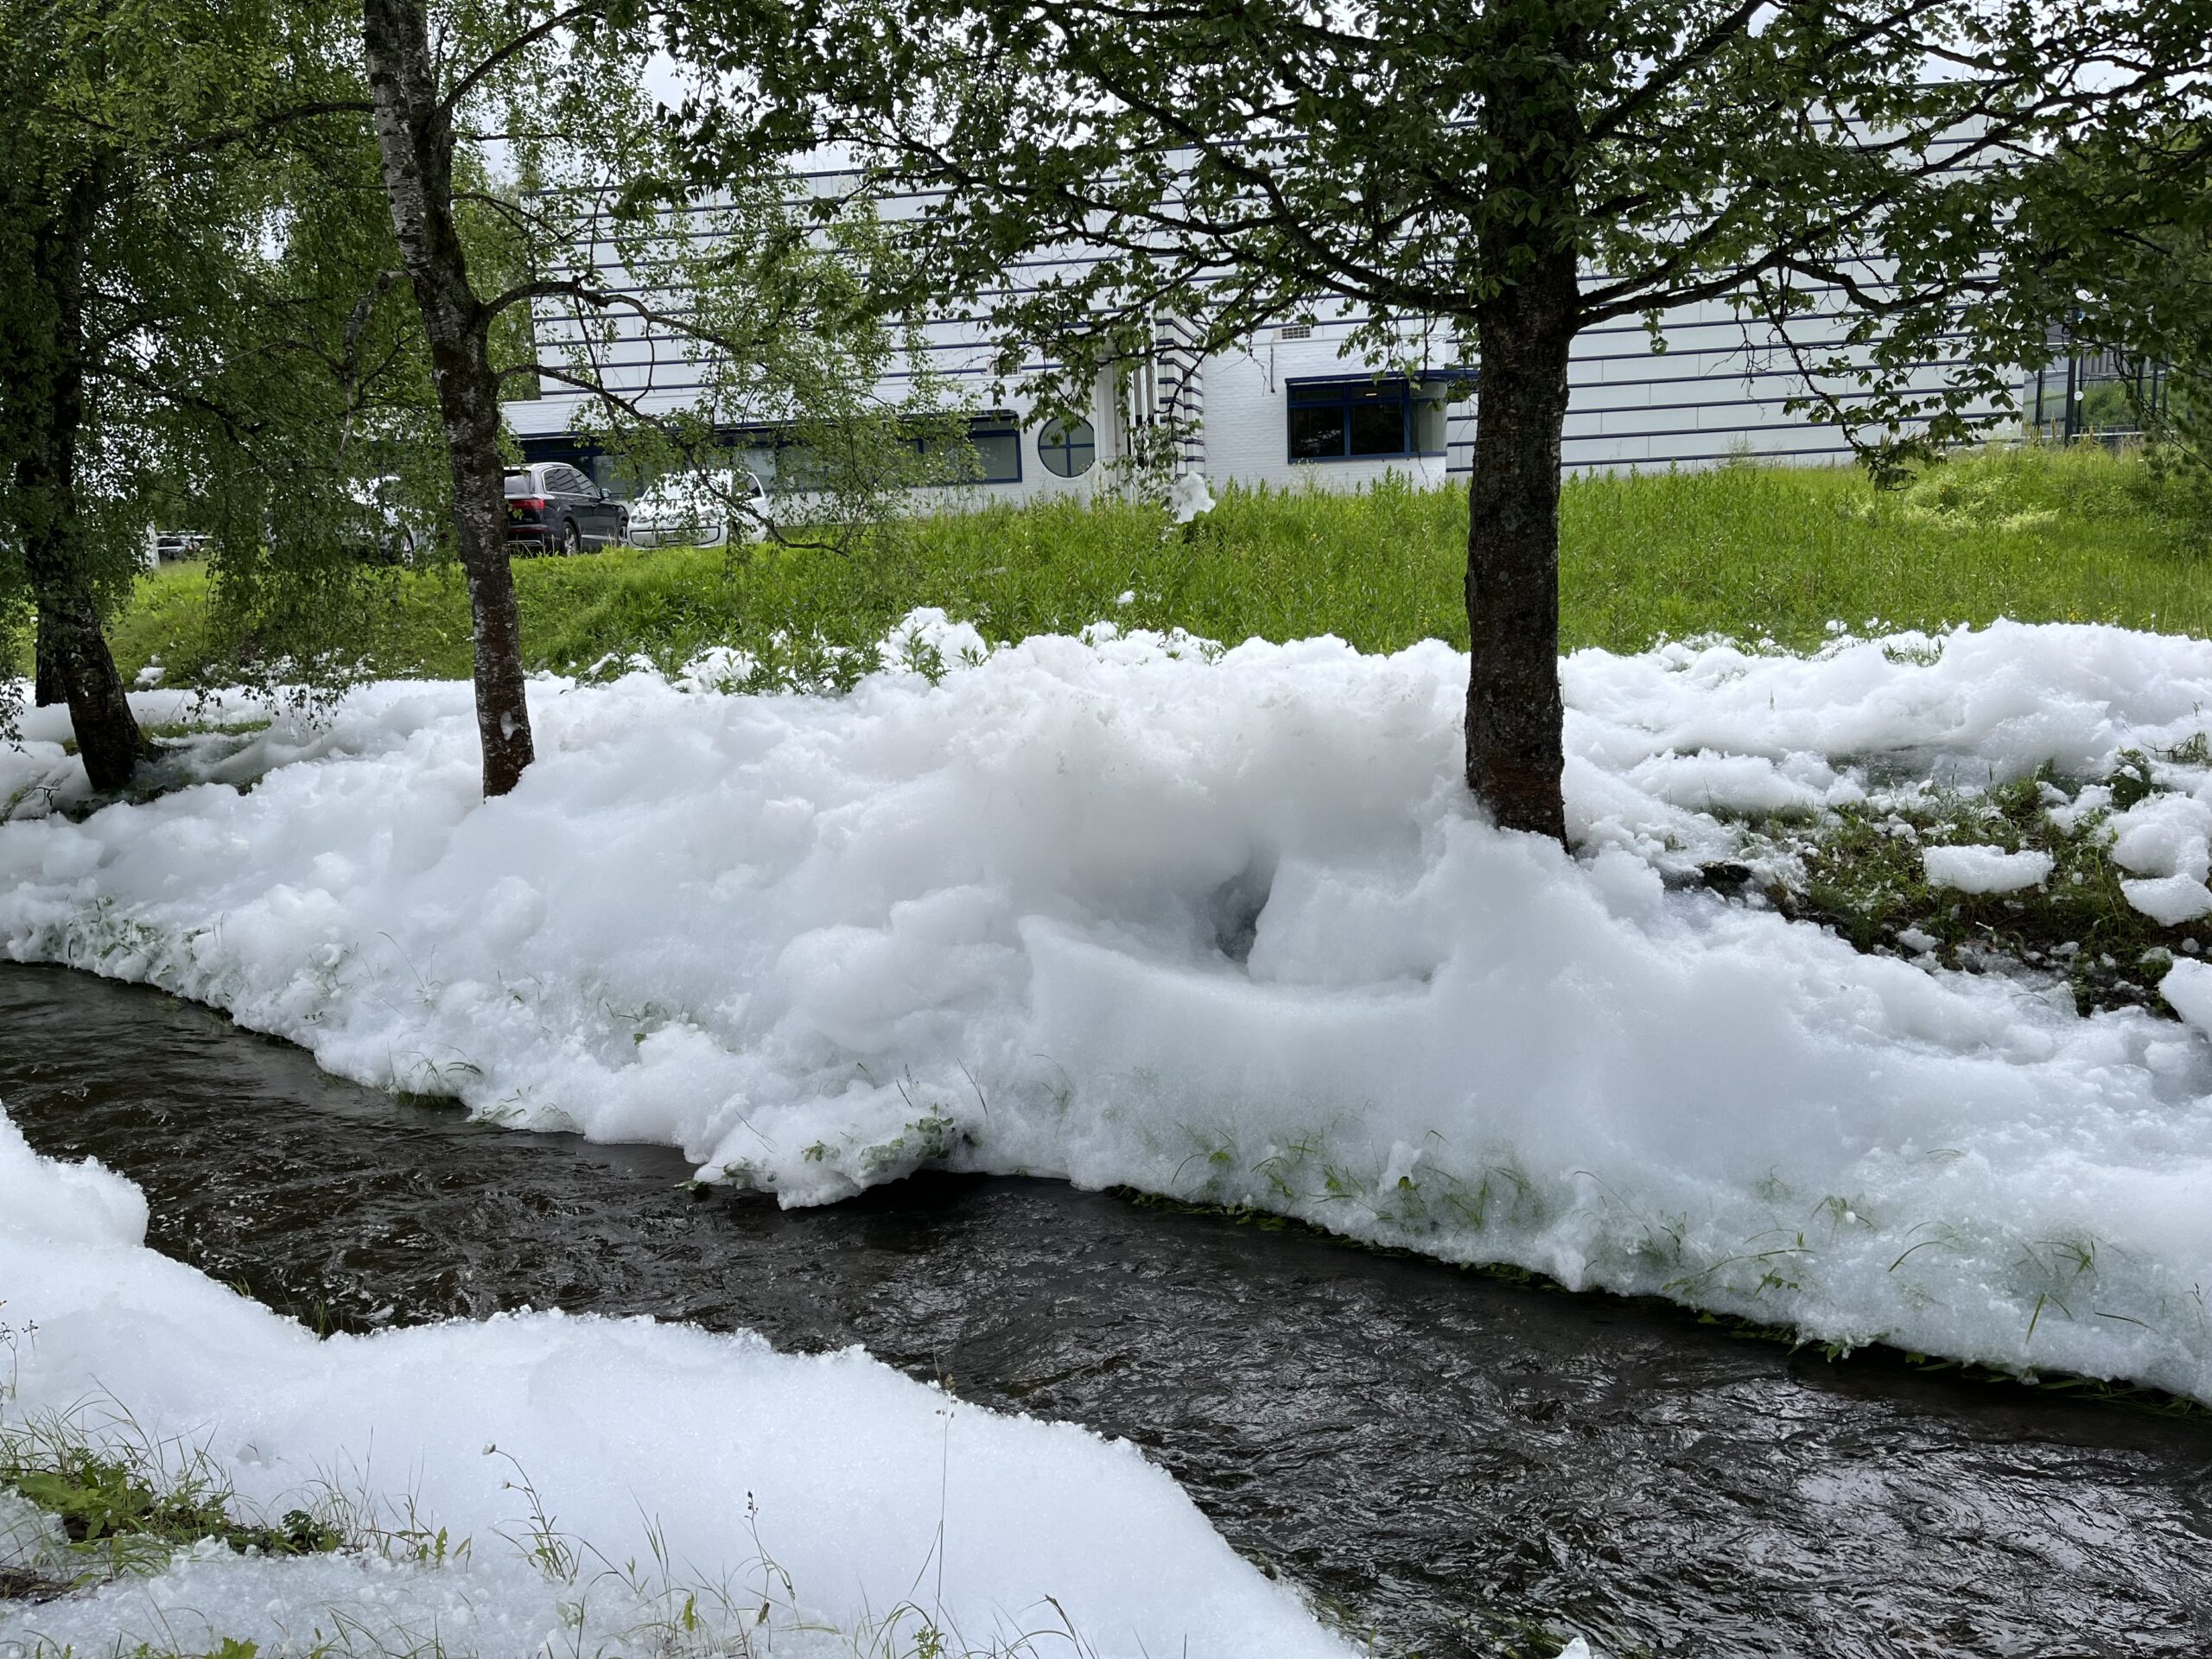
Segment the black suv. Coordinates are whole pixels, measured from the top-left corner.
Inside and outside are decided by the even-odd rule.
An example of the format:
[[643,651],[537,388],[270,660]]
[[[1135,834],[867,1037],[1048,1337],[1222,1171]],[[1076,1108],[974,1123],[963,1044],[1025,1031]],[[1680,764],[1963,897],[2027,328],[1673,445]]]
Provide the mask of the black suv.
[[627,539],[628,510],[575,467],[549,461],[508,471],[505,476],[507,543],[568,554],[617,544]]

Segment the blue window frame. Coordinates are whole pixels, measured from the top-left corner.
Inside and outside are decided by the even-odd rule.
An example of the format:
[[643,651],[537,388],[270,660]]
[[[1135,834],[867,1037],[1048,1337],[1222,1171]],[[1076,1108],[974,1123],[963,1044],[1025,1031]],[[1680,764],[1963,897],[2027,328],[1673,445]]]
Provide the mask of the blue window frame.
[[970,419],[969,438],[979,464],[980,481],[986,483],[1020,483],[1022,479],[1020,426],[1014,416],[1003,412]]
[[1290,381],[1286,387],[1288,397],[1288,458],[1294,462],[1337,460],[1401,458],[1443,453],[1445,447],[1444,407],[1448,390],[1440,383],[1412,383],[1400,374],[1378,378],[1367,377]]
[[1060,477],[1075,478],[1085,475],[1096,463],[1096,431],[1089,422],[1079,418],[1071,422],[1056,417],[1046,422],[1039,430],[1037,440],[1039,454],[1048,471]]
[[[976,474],[957,481],[969,483],[1019,483],[1022,478],[1020,424],[1014,416],[1001,410],[970,417],[966,435],[976,465]],[[931,454],[937,447],[932,441],[917,437],[906,440],[909,446],[920,454]]]

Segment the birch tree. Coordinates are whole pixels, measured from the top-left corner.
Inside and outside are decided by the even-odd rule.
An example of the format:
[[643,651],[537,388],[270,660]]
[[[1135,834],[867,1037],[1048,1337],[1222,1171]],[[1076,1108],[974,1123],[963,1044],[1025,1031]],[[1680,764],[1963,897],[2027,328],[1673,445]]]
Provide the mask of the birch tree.
[[126,594],[158,507],[187,363],[229,309],[236,251],[266,209],[265,154],[293,124],[320,118],[339,106],[321,52],[328,15],[310,9],[181,0],[0,0],[12,105],[0,131],[0,602],[19,596],[34,615],[39,696],[67,704],[79,752],[95,790],[120,789],[149,752],[103,632],[103,618]]
[[[493,3],[361,0],[361,38],[384,186],[399,259],[416,304],[450,471],[453,531],[474,613],[476,709],[487,797],[512,790],[533,757],[520,629],[505,538],[499,399],[546,383],[583,394],[594,429],[624,442],[707,465],[720,430],[771,423],[813,439],[816,511],[849,526],[881,511],[937,464],[909,436],[937,420],[938,385],[926,372],[910,374],[911,397],[880,390],[899,341],[859,266],[887,256],[863,223],[825,223],[793,200],[781,152],[758,151],[709,180],[686,181],[668,142],[676,128],[643,79],[651,54],[676,39],[668,12],[628,0]],[[625,332],[671,339],[690,373],[691,406],[671,410],[622,356]],[[502,224],[518,249],[515,280],[486,285],[462,226],[471,207]],[[535,188],[500,201],[467,186],[466,171],[492,172],[495,151]],[[530,350],[502,355],[499,330],[533,315],[558,321],[557,340],[523,328]]]

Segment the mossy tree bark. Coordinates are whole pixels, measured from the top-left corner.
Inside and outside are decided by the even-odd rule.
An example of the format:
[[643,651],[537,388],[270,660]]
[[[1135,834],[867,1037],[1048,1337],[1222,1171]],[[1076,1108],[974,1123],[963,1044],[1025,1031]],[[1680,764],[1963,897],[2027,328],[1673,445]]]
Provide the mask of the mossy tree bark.
[[1571,349],[1583,320],[1577,173],[1586,162],[1588,137],[1570,75],[1588,42],[1539,6],[1506,36],[1520,74],[1500,70],[1497,92],[1483,112],[1497,167],[1492,187],[1528,205],[1522,223],[1491,215],[1477,232],[1480,267],[1490,277],[1472,308],[1479,349],[1465,594],[1471,649],[1464,740],[1466,783],[1501,827],[1566,840],[1563,795],[1563,703],[1558,666],[1560,483]]

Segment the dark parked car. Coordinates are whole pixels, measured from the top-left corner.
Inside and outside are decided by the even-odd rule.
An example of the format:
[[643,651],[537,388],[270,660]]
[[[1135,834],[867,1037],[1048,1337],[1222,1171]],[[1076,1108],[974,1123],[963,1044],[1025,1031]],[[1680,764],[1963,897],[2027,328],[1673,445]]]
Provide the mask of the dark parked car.
[[627,539],[627,509],[575,467],[551,461],[507,471],[505,480],[508,544],[575,554],[586,549],[614,545]]

